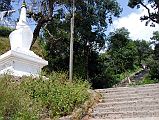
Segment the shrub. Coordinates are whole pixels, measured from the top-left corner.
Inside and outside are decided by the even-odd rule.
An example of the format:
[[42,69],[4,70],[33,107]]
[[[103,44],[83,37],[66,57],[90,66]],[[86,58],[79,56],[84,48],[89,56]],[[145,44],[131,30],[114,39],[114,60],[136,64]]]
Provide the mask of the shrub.
[[0,79],[0,96],[1,94],[0,103],[0,118],[8,117],[13,120],[31,120],[42,119],[50,117],[50,118],[54,118],[71,114],[71,113],[75,108],[80,106],[82,104],[89,98],[89,93],[86,91],[88,90],[90,86],[88,82],[83,81],[80,79],[75,79],[75,80],[71,82],[67,80],[66,74],[62,73],[53,73],[49,78],[48,80],[42,78],[42,77],[37,79],[33,79],[30,77],[23,78],[21,82],[15,82],[15,80],[11,77],[6,76]]
[[34,118],[37,116],[32,114],[36,113],[32,110],[31,110],[29,105],[31,101],[29,100],[29,96],[25,94],[25,93],[24,89],[20,89],[21,84],[18,84],[11,76],[5,75],[5,76],[0,78],[0,119],[9,120],[26,120],[24,119],[31,120],[35,120],[32,118]]
[[159,83],[159,61],[157,60],[155,60],[149,65],[150,69],[150,75],[151,79],[158,80]]
[[13,30],[13,29],[8,27],[0,26],[0,36],[3,37],[8,37],[9,35]]
[[6,52],[10,49],[10,46],[9,39],[4,37],[0,37],[0,55]]

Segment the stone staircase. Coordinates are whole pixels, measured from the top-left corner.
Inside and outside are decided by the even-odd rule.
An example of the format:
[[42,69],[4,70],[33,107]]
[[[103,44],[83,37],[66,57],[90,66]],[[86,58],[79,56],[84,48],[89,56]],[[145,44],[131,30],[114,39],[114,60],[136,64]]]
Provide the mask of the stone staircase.
[[91,115],[90,113],[91,118],[88,120],[159,120],[159,84],[152,84],[148,85],[133,87],[123,87],[104,89],[102,89],[94,90],[102,95],[102,99],[100,101],[92,110]]
[[125,79],[124,79],[119,83],[113,86],[114,87],[125,87],[130,85],[131,83],[132,85],[137,83],[143,79],[145,75],[147,75],[149,71],[148,69],[142,69],[134,73],[129,76],[129,80],[127,76]]

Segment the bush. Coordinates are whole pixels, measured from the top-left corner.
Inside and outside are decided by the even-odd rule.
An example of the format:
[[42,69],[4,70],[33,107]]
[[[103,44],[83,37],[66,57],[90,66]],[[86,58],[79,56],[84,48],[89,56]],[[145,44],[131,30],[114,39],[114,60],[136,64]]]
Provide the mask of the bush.
[[0,37],[0,55],[6,52],[10,49],[10,46],[9,39],[4,37]]
[[0,100],[0,119],[9,120],[13,120],[22,119],[20,118],[25,119],[30,119],[32,114],[32,113],[28,111],[29,107],[26,108],[26,106],[27,106],[29,102],[26,102],[27,98],[26,98],[27,96],[23,94],[23,90],[21,90],[19,89],[19,85],[13,81],[12,77],[10,76],[5,76],[0,78],[0,97],[1,95]]
[[8,27],[0,26],[0,36],[3,37],[9,37],[9,35],[13,30],[13,29]]
[[159,61],[157,60],[155,60],[150,63],[152,64],[149,64],[150,70],[150,76],[152,80],[155,80],[159,82]]
[[86,91],[88,90],[90,86],[88,82],[83,81],[80,79],[76,79],[72,82],[68,81],[66,75],[67,74],[59,73],[53,73],[49,78],[48,80],[42,78],[42,77],[38,79],[33,79],[28,77],[21,79],[21,82],[15,82],[15,81],[12,77],[8,76],[3,76],[5,77],[0,78],[0,110],[0,119],[6,119],[8,118],[12,120],[37,120],[47,118],[54,118],[71,114],[71,113],[75,108],[80,106],[82,104],[89,98],[89,93]]

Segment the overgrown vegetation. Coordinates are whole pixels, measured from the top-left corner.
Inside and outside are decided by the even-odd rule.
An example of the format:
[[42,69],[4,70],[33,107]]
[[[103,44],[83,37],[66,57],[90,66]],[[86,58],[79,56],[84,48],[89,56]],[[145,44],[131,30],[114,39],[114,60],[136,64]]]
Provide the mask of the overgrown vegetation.
[[47,118],[55,119],[61,116],[69,115],[75,108],[80,106],[82,104],[89,98],[89,94],[87,90],[91,87],[90,86],[89,83],[80,79],[75,78],[72,82],[68,81],[67,76],[66,74],[62,73],[53,73],[53,74],[49,76],[49,79],[45,79],[41,77],[39,78],[24,77],[20,79],[18,77],[16,81],[16,79],[10,76],[6,75],[0,78],[0,119],[11,120],[37,120]]
[[7,37],[0,37],[0,55],[1,55],[10,49],[10,45],[9,40]]
[[8,27],[0,26],[0,36],[5,37],[9,37],[9,35],[14,29]]

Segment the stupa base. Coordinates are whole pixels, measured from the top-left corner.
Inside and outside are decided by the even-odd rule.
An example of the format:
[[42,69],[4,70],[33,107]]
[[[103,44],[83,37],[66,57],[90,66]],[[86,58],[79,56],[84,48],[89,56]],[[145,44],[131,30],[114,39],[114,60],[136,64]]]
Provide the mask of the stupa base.
[[20,49],[15,49],[17,50],[11,50],[7,52],[0,56],[0,74],[9,74],[15,76],[21,76],[19,77],[26,76],[39,76],[40,73],[42,68],[47,65],[48,65],[48,62],[35,54],[35,53],[29,50],[25,51]]

